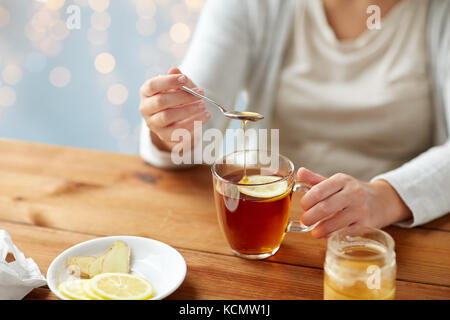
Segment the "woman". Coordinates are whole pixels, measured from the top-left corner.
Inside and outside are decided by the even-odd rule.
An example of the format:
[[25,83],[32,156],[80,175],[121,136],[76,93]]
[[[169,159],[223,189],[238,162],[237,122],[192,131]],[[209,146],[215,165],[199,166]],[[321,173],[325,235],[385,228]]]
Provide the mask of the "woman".
[[[404,227],[417,226],[450,212],[450,2],[443,0],[285,0],[281,1],[261,0],[208,0],[205,5],[191,46],[180,69],[171,69],[167,75],[150,79],[141,88],[141,112],[145,122],[141,139],[141,155],[150,163],[163,167],[171,167],[170,152],[176,142],[170,140],[172,132],[178,128],[193,130],[193,120],[223,129],[227,126],[223,118],[206,110],[203,102],[179,89],[183,84],[198,90],[231,107],[242,89],[247,91],[249,109],[263,114],[266,119],[256,124],[261,128],[280,128],[280,151],[302,167],[296,177],[315,186],[302,198],[301,205],[306,211],[301,220],[307,226],[323,220],[312,233],[315,237],[325,237],[332,232],[348,225],[358,224],[381,228],[394,223]],[[372,4],[378,5],[382,15],[381,30],[368,30],[366,22],[369,16],[366,10]]]

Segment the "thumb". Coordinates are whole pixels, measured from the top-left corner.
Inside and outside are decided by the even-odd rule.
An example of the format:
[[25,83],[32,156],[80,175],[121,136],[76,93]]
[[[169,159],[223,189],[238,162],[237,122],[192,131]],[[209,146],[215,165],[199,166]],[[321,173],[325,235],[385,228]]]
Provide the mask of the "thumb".
[[310,184],[311,185],[315,185],[325,180],[326,180],[326,178],[307,169],[303,167],[299,169],[297,173],[297,177],[298,181]]
[[176,67],[173,67],[169,69],[168,73],[169,75],[176,74],[182,74],[181,70],[180,69]]

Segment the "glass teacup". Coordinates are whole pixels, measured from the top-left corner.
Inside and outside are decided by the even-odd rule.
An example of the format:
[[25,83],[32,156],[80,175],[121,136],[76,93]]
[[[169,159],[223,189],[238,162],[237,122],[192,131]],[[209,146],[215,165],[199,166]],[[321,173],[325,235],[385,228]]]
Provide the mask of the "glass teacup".
[[286,232],[306,232],[311,230],[318,224],[308,227],[303,225],[297,220],[290,220],[290,211],[292,195],[295,191],[307,192],[311,187],[305,183],[296,183],[294,167],[291,161],[282,155],[263,150],[247,150],[234,152],[216,160],[212,167],[215,200],[219,223],[233,252],[240,257],[251,259],[263,259],[271,256],[277,252]]

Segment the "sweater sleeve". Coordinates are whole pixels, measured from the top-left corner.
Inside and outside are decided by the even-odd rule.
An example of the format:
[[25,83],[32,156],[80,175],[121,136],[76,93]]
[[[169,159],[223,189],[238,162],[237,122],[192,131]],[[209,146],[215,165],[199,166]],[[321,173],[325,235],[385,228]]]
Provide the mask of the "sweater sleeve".
[[[196,85],[204,90],[206,95],[226,106],[233,108],[240,93],[245,87],[249,64],[249,42],[247,20],[247,10],[245,2],[237,0],[207,0],[203,8],[196,29],[188,51],[180,67],[181,71],[189,77]],[[152,144],[148,128],[143,124],[140,145],[140,153],[144,160],[155,166],[166,168],[174,168],[178,166],[171,162],[170,153],[159,150]],[[221,115],[215,107],[207,104],[208,109],[212,115],[211,119],[204,125],[203,130],[210,128],[219,128],[223,133],[228,124],[227,119]]]
[[432,148],[421,155],[405,164],[399,168],[373,178],[372,181],[380,179],[385,180],[390,183],[411,211],[413,216],[412,220],[399,222],[396,225],[409,228],[424,224],[450,212],[450,140],[443,145]]
[[441,145],[432,148],[395,170],[379,175],[371,180],[383,179],[390,183],[411,211],[413,216],[411,220],[397,223],[397,226],[409,228],[424,224],[446,214],[450,213],[450,62],[450,22],[448,18],[450,11],[450,2],[443,0],[431,1],[429,16],[429,43],[431,59],[431,70],[434,81],[434,102],[442,106],[443,110],[436,115],[435,124],[439,123],[444,132],[446,127],[447,141]]

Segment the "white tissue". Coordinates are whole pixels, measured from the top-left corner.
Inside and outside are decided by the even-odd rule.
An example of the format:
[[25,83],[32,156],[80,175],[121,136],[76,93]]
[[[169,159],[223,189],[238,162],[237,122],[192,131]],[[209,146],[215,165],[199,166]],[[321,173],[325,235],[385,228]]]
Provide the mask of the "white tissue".
[[[41,273],[36,263],[30,258],[25,258],[24,254],[14,245],[9,234],[4,230],[0,230],[0,300],[17,300],[21,299],[29,293],[33,289],[47,284],[45,277]],[[14,256],[15,261],[8,263],[6,261],[6,257],[9,252]]]

